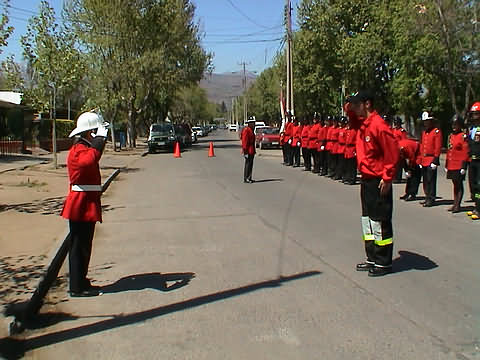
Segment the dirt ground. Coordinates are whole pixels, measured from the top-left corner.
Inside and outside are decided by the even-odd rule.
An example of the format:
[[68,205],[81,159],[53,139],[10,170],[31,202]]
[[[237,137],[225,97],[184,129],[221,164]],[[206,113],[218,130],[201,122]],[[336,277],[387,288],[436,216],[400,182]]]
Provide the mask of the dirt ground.
[[[27,300],[32,294],[48,264],[68,232],[68,222],[59,215],[69,186],[66,164],[66,152],[58,154],[58,168],[54,169],[52,163],[40,163],[35,165],[0,173],[0,305]],[[129,164],[139,158],[146,149],[141,145],[134,149],[123,149],[119,152],[115,152],[108,146],[100,162],[103,183],[116,169],[128,170]],[[52,289],[45,305],[55,305],[65,300],[66,294],[63,288],[66,282],[64,274],[58,281],[55,288],[62,288],[61,293]],[[3,326],[0,332],[0,337],[5,336],[6,330]],[[108,190],[103,197],[108,199]],[[62,269],[61,274],[66,273]]]

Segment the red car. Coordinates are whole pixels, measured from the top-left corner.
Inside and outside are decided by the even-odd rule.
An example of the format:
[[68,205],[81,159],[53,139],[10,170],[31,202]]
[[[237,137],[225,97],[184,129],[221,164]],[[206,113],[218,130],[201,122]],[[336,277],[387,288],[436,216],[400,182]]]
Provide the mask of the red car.
[[267,127],[262,127],[257,129],[256,134],[256,147],[259,147],[260,149],[271,148],[280,148],[280,137],[279,128]]

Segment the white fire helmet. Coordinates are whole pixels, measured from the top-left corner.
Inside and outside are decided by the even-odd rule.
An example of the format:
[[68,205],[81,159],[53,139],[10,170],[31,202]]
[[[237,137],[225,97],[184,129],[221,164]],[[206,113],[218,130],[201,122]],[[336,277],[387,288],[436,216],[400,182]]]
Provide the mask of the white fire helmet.
[[422,114],[422,121],[429,120],[433,120],[434,118],[429,112],[425,111]]
[[93,111],[83,112],[78,118],[77,121],[77,125],[75,129],[69,134],[69,138],[82,133],[86,131],[96,129],[101,126],[107,127],[110,125],[104,121],[103,117],[99,114]]

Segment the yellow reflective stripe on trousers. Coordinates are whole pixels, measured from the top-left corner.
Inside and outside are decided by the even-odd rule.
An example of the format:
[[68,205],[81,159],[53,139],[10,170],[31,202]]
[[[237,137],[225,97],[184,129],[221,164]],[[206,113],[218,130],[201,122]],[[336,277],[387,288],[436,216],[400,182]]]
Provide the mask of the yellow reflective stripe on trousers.
[[393,243],[393,238],[387,238],[389,239],[380,240],[376,240],[375,243],[376,245],[381,246],[389,245]]
[[366,216],[362,216],[361,220],[362,222],[363,240],[366,241],[371,241],[375,240],[374,236],[372,233],[371,224],[370,226],[370,221],[369,217]]

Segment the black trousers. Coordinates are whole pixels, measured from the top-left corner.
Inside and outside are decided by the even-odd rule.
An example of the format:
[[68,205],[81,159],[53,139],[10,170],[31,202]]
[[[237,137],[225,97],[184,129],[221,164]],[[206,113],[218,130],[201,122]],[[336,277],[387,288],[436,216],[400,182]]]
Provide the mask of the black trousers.
[[313,173],[319,173],[320,171],[320,153],[315,149],[310,149],[313,159],[313,170],[312,168]]
[[475,205],[475,209],[479,214],[480,212],[480,160],[472,160],[470,164],[469,170],[472,182],[471,185],[472,196],[474,199]]
[[320,173],[322,176],[326,176],[328,173],[328,156],[329,152],[325,150],[319,152],[319,159]]
[[335,175],[336,164],[337,158],[336,154],[334,154],[330,152],[328,152],[328,176],[330,177],[334,177]]
[[393,228],[392,223],[393,201],[393,193],[392,188],[386,196],[381,196],[379,187],[380,179],[376,178],[373,179],[362,179],[361,184],[362,225],[363,235],[367,260],[367,262],[379,267],[392,267],[393,245]]
[[357,162],[356,157],[352,157],[354,158],[350,158],[343,160],[345,161],[345,165],[344,178],[345,182],[351,184],[355,184],[356,180],[357,170]]
[[287,161],[287,165],[292,166],[293,164],[293,149],[291,145],[287,143],[286,142],[285,146]]
[[421,181],[422,173],[422,171],[418,165],[416,165],[415,168],[409,170],[411,173],[411,177],[407,178],[405,190],[405,194],[407,195],[411,195],[416,196],[418,193],[419,186]]
[[304,162],[305,170],[310,171],[311,169],[311,161],[312,157],[311,150],[307,148],[303,147],[302,148],[302,154]]
[[252,180],[252,176],[254,159],[255,154],[251,155],[250,154],[245,158],[244,171],[244,181],[251,180]]
[[425,198],[426,203],[432,204],[435,202],[436,196],[437,173],[437,169],[433,169],[429,166],[427,166],[422,168],[423,183],[423,187],[426,199]]
[[298,167],[299,165],[300,167],[300,147],[298,146],[292,146],[292,152],[293,156],[292,162],[293,160],[293,165]]
[[405,161],[406,160],[402,159],[398,161],[397,168],[395,176],[394,181],[399,183],[402,181],[403,169],[405,166]]
[[69,221],[71,244],[70,242],[69,261],[69,287],[72,292],[80,292],[89,288],[90,282],[87,278],[88,269],[91,256],[93,238],[94,236],[95,222],[81,222]]
[[337,160],[335,174],[335,178],[336,180],[340,180],[343,179],[344,172],[345,166],[345,159],[343,154],[337,154]]
[[283,159],[283,164],[287,164],[288,160],[287,162],[286,144],[284,144],[281,146]]

